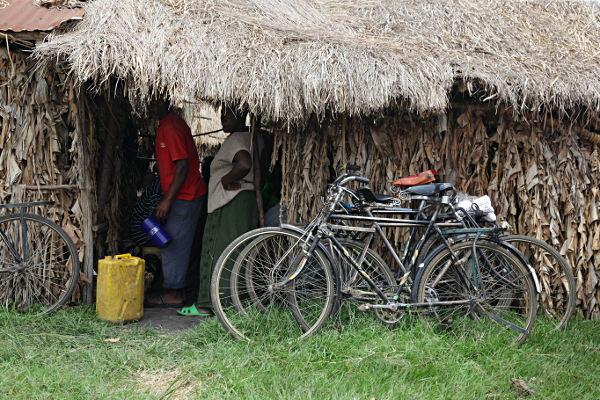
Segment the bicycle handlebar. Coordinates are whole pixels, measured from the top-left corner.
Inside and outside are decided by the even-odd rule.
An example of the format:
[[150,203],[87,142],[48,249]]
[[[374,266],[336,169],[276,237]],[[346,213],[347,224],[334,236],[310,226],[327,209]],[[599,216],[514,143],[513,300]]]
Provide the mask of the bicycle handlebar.
[[346,173],[337,177],[333,182],[334,185],[349,177],[357,177],[361,175],[357,173]]
[[361,167],[357,165],[351,164],[345,164],[342,166],[342,170],[343,169],[351,171],[360,171],[361,169]]
[[[338,183],[338,185],[343,186],[348,182],[354,180],[363,183],[368,184],[370,181],[370,179],[364,177],[356,176],[346,176],[342,181]],[[349,174],[344,174],[347,175]]]
[[4,204],[0,205],[0,208],[26,208],[38,206],[47,206],[45,205],[51,206],[55,204],[55,202],[53,201],[41,201],[37,202],[16,203],[10,204]]
[[[370,179],[363,177],[361,177],[359,173],[355,172],[348,172],[339,176],[334,180],[332,184],[335,185],[343,186],[347,183],[353,180],[366,184],[370,183]],[[362,168],[356,165],[350,164],[345,164],[342,166],[342,170],[358,171]]]

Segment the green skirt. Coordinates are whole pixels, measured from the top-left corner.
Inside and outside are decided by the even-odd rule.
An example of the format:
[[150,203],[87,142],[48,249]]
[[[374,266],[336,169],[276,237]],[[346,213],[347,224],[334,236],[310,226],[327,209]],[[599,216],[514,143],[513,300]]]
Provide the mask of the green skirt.
[[216,262],[225,248],[238,237],[251,230],[258,228],[258,209],[255,192],[253,191],[242,191],[229,203],[213,212],[208,214],[204,233],[200,266],[200,279],[198,300],[196,303],[196,307],[212,308],[210,293],[211,279],[213,270]]

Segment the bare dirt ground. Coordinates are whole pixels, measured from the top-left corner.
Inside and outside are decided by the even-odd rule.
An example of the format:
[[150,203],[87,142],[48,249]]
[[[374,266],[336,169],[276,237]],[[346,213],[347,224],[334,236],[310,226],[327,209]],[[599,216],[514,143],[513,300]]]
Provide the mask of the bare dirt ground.
[[178,308],[145,308],[143,318],[135,324],[140,328],[149,328],[158,331],[174,334],[180,334],[191,328],[198,326],[203,319],[204,321],[208,317],[190,316],[182,316],[177,313]]
[[[180,334],[191,328],[198,326],[201,322],[210,317],[188,316],[182,316],[176,312],[182,308],[145,308],[143,318],[136,323],[139,328],[149,328],[154,330],[172,334]],[[197,289],[190,289],[187,294],[187,300],[183,306],[191,306],[198,297],[198,293]],[[146,295],[146,298],[153,297],[160,293],[160,289],[150,290]]]

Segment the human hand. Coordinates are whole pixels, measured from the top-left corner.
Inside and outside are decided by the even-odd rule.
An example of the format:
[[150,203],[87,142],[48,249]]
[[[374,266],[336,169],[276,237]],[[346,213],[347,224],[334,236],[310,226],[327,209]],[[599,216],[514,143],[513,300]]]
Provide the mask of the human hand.
[[155,216],[159,219],[166,219],[169,209],[170,209],[171,201],[163,198],[158,204],[155,210]]
[[223,184],[224,189],[230,191],[240,190],[241,188],[241,182],[239,181],[235,181],[227,184]]

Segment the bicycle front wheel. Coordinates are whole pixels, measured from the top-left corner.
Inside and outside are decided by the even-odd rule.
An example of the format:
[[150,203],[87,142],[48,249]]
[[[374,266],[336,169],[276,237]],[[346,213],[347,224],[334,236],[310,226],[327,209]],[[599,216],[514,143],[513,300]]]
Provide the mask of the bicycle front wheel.
[[413,302],[432,304],[421,313],[425,320],[435,327],[461,334],[480,331],[485,328],[478,321],[487,317],[497,322],[490,334],[495,331],[512,341],[523,343],[528,336],[534,324],[537,306],[535,286],[528,270],[510,251],[494,243],[478,240],[473,251],[473,241],[460,242],[448,249],[435,252],[425,260],[424,267],[420,269],[416,279]]
[[67,233],[56,224],[45,218],[31,214],[16,214],[0,217],[0,303],[5,306],[12,307],[24,312],[35,312],[39,315],[54,311],[69,301],[78,281],[80,268],[77,250]]
[[216,263],[212,279],[212,300],[216,315],[221,323],[232,336],[239,339],[252,340],[274,337],[278,339],[297,339],[316,333],[323,325],[331,312],[337,296],[334,273],[326,256],[318,248],[306,264],[302,272],[283,287],[275,287],[296,269],[295,261],[306,243],[301,234],[278,228],[260,228],[241,236],[228,246]]

